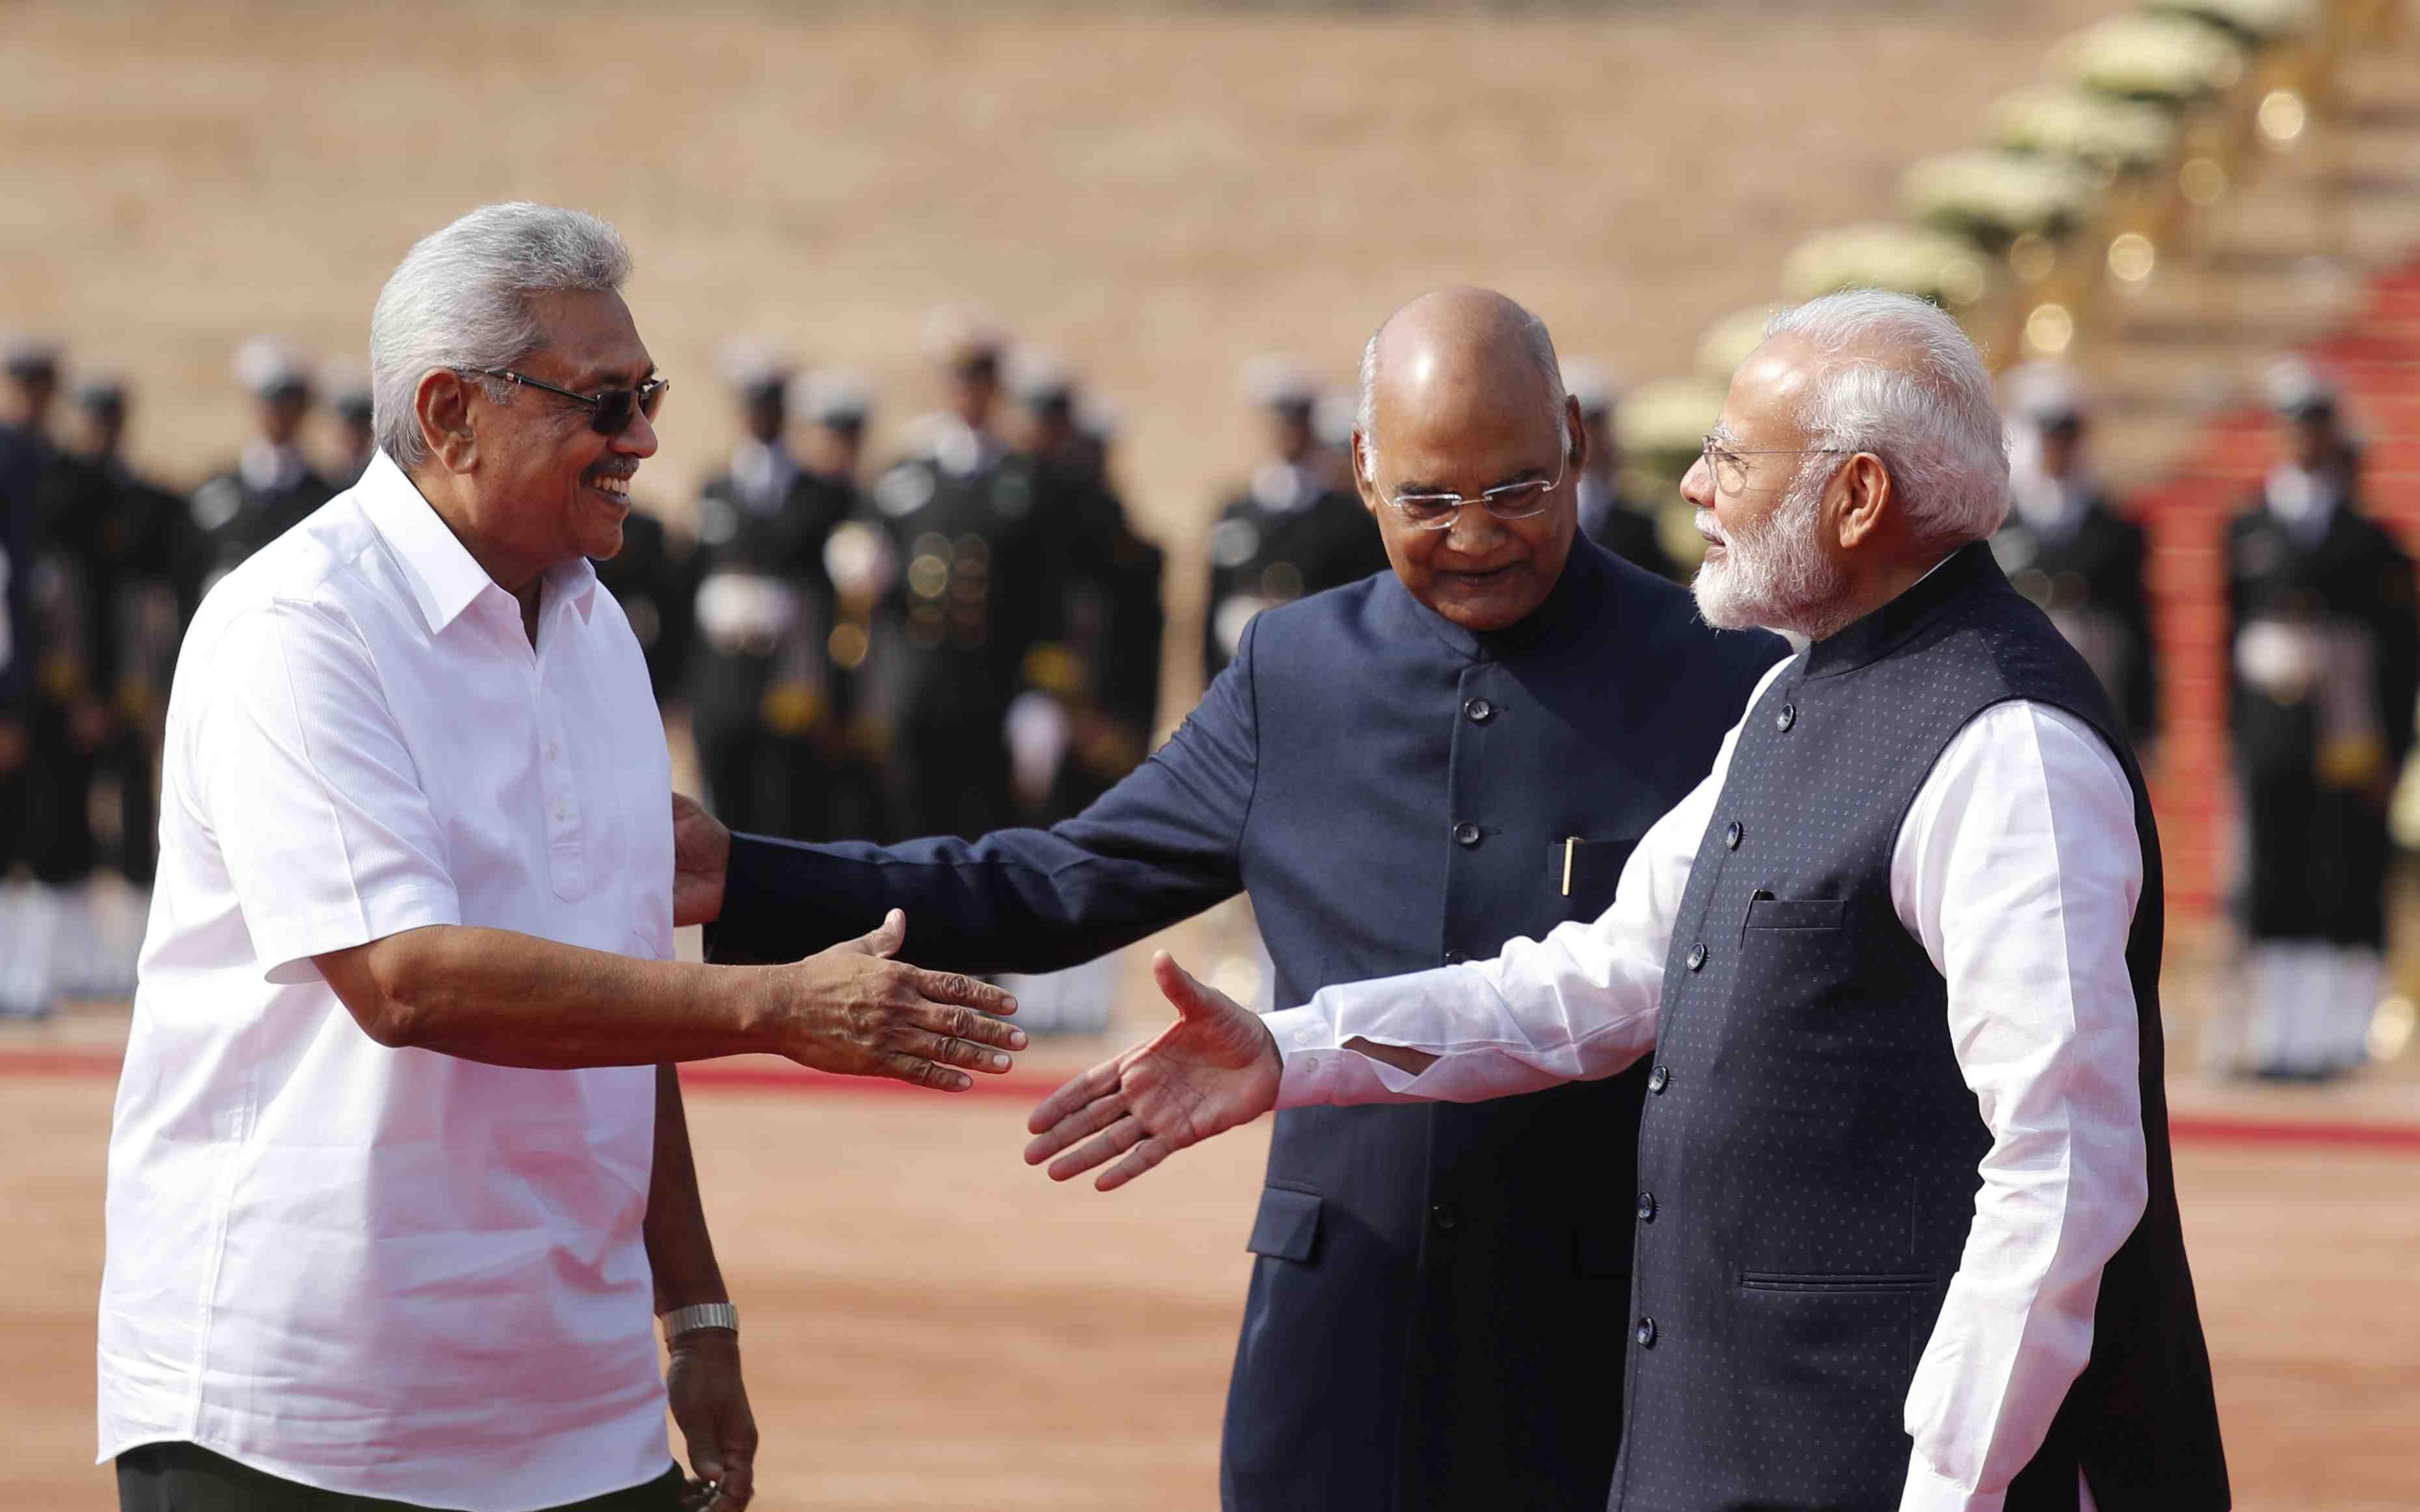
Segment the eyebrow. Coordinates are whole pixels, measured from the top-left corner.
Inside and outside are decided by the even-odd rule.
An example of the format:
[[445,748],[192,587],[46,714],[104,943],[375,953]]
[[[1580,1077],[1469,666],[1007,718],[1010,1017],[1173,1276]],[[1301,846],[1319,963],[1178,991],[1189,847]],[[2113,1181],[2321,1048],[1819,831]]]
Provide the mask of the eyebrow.
[[[1444,485],[1423,481],[1406,481],[1396,486],[1395,492],[1398,496],[1414,496],[1426,494],[1444,495],[1456,491]],[[1533,465],[1522,469],[1512,475],[1494,485],[1489,485],[1489,488],[1505,487],[1527,482],[1540,481],[1546,476],[1546,469]]]
[[1718,445],[1736,448],[1737,438],[1723,422],[1717,421],[1708,434],[1708,438]]
[[[566,386],[584,392],[589,392],[618,383],[627,369],[606,367],[583,371],[579,378]],[[634,387],[656,376],[658,369],[651,362],[639,378],[627,386]]]

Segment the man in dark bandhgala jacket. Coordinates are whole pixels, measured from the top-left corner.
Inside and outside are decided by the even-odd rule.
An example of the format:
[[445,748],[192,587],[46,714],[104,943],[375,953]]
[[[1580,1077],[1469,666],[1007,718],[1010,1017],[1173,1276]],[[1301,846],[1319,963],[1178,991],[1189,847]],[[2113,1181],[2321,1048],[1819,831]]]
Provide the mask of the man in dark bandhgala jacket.
[[[1988,373],[1954,320],[1919,300],[1858,289],[1782,313],[1741,369],[1683,489],[1711,545],[1694,589],[1709,624],[1784,625],[1812,643],[1768,674],[1705,779],[1640,840],[1609,911],[1510,945],[1496,959],[1322,990],[1309,1004],[1256,1018],[1160,958],[1154,966],[1181,1020],[1153,1041],[1072,1081],[1035,1112],[1030,1160],[1117,1187],[1180,1148],[1269,1110],[1493,1100],[1648,1068],[1637,1145],[1621,1456],[1609,1486],[1613,1512],[2225,1512],[2230,1502],[2208,1358],[2181,1237],[2164,1109],[2158,992],[2164,914],[2160,851],[2144,782],[2116,709],[2085,661],[2002,575],[1986,544],[2007,507],[2007,465]],[[1508,1292],[1500,1305],[1527,1317],[1540,1299]],[[1605,1287],[1589,1311],[1624,1305]]]
[[[1202,703],[1169,744],[1083,813],[1048,830],[1005,830],[977,841],[808,847],[744,836],[732,841],[715,957],[783,957],[893,904],[907,908],[918,957],[970,971],[1046,971],[1104,953],[1248,890],[1288,1002],[1357,978],[1488,956],[1511,938],[1600,915],[1637,838],[1700,776],[1759,674],[1784,653],[1777,638],[1707,630],[1683,592],[1576,537],[1573,486],[1588,447],[1543,324],[1500,295],[1457,288],[1416,300],[1374,336],[1364,376],[1386,417],[1358,482],[1395,570],[1256,615]],[[1480,1506],[1588,1510],[1601,1506],[1618,1449],[1624,1293],[1641,1072],[1487,1105],[1303,1109],[1280,1119],[1249,1245],[1257,1258],[1226,1412],[1221,1479],[1228,1508],[1453,1512]],[[683,826],[684,855],[711,864],[711,826],[694,813]]]

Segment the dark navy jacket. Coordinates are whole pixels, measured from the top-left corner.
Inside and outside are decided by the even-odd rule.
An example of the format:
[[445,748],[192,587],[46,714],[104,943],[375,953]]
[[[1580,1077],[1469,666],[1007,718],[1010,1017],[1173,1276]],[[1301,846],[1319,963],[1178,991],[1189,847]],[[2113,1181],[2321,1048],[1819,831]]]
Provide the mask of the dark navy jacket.
[[[1145,936],[1243,890],[1250,894],[1288,1007],[1329,984],[1429,968],[1605,909],[1630,848],[1704,774],[1760,675],[1787,650],[1776,637],[1707,630],[1686,591],[1578,540],[1560,581],[1536,614],[1509,631],[1475,636],[1435,615],[1388,573],[1260,614],[1194,714],[1160,751],[1078,817],[1051,828],[880,847],[736,839],[714,958],[786,959],[872,928],[891,905],[908,912],[908,957],[935,969],[1034,972],[1066,966]],[[1241,1509],[1600,1508],[1618,1452],[1639,1073],[1483,1104],[1301,1109],[1278,1115],[1265,1190],[1249,1242],[1257,1260],[1228,1405],[1221,1476],[1226,1505]]]

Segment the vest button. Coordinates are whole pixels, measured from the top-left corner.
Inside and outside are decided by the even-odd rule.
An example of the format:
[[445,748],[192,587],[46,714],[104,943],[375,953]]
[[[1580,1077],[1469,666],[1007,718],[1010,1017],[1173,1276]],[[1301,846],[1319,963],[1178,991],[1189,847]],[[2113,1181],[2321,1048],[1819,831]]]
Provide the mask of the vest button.
[[1741,824],[1735,821],[1729,824],[1725,832],[1725,843],[1727,848],[1736,850],[1740,845],[1744,837],[1744,829]]
[[1449,950],[1444,953],[1444,964],[1454,964],[1466,963],[1468,958],[1465,953],[1457,950]]
[[1784,703],[1776,717],[1776,723],[1778,730],[1785,733],[1791,730],[1794,724],[1796,716],[1795,704]]
[[1651,1093],[1660,1094],[1666,1091],[1670,1080],[1670,1072],[1667,1066],[1659,1064],[1653,1067],[1648,1079],[1648,1087]]
[[1491,719],[1497,712],[1495,706],[1484,697],[1474,697],[1465,703],[1464,712],[1471,722],[1483,725]]
[[1482,839],[1481,828],[1474,823],[1466,821],[1455,825],[1452,834],[1456,842],[1466,848],[1477,847]]
[[1701,969],[1707,959],[1708,953],[1704,945],[1700,943],[1693,946],[1686,958],[1686,964],[1689,970],[1695,972]]
[[1641,1317],[1637,1325],[1634,1335],[1637,1342],[1641,1348],[1652,1349],[1656,1341],[1657,1328],[1654,1319],[1651,1317]]
[[1637,1196],[1637,1216],[1641,1222],[1652,1222],[1656,1214],[1657,1207],[1655,1198],[1652,1191],[1641,1190]]
[[1458,1227],[1460,1223],[1460,1214],[1457,1207],[1450,1203],[1440,1203],[1432,1208],[1432,1220],[1435,1227],[1444,1231],[1450,1231]]

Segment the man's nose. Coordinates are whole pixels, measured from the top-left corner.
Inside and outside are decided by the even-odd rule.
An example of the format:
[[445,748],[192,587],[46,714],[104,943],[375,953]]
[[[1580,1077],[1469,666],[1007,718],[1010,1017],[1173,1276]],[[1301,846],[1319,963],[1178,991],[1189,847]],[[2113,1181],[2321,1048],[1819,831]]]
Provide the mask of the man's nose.
[[651,422],[644,413],[634,410],[629,424],[612,440],[612,450],[617,454],[644,458],[654,455],[659,446],[659,440]]
[[1462,504],[1445,532],[1447,548],[1466,555],[1484,555],[1506,532],[1503,522],[1479,501],[1469,501]]
[[1714,506],[1711,470],[1702,455],[1688,470],[1681,482],[1680,490],[1683,497],[1696,508],[1710,509]]

